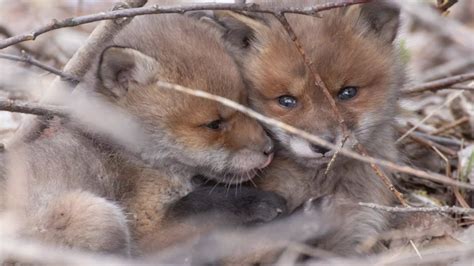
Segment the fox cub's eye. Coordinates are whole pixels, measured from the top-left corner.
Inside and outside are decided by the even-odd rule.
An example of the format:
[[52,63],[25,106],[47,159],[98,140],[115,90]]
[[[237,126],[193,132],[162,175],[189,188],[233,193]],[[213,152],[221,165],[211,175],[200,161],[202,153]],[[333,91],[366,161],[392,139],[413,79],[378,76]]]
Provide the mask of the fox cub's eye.
[[297,102],[296,98],[293,97],[288,95],[283,95],[285,96],[280,96],[278,99],[278,103],[282,106],[288,108],[292,108],[296,107],[297,103]]
[[346,86],[348,87],[344,87],[339,91],[337,96],[339,100],[344,100],[342,101],[348,100],[356,96],[358,91],[358,87],[352,86]]
[[220,119],[213,121],[205,125],[208,128],[213,130],[217,130],[221,129],[222,123],[223,121]]

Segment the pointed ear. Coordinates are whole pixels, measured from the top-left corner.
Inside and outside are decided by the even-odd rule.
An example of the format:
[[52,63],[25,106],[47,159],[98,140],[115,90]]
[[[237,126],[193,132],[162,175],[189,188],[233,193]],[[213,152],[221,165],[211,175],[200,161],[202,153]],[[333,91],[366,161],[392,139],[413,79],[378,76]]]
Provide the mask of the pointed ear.
[[114,47],[108,47],[102,54],[99,69],[99,77],[103,86],[117,98],[123,97],[131,89],[136,86],[150,84],[156,76],[158,71],[158,62],[154,59],[136,50],[130,48]]
[[255,15],[254,16],[230,11],[214,11],[214,17],[215,21],[221,25],[221,30],[223,33],[223,37],[225,41],[233,47],[239,49],[246,49],[252,46],[253,42],[257,41],[259,35],[266,31],[264,30],[269,30],[269,28],[262,17]]
[[400,10],[398,6],[385,0],[377,0],[366,4],[362,4],[357,7],[361,9],[360,10],[357,26],[361,29],[363,33],[372,34],[381,40],[386,43],[392,43],[397,35],[399,27],[400,21]]

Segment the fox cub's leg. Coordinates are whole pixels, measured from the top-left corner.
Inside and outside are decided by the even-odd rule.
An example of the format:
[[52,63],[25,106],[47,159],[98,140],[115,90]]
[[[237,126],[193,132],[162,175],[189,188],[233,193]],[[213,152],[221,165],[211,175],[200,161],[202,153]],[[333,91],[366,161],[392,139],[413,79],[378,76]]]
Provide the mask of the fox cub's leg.
[[130,236],[125,216],[120,208],[112,202],[105,199],[84,191],[74,191],[65,193],[49,201],[45,208],[36,213],[35,223],[32,227],[32,235],[38,235],[43,240],[52,244],[91,251],[127,255],[130,253]]
[[174,203],[167,211],[167,216],[182,219],[191,218],[195,216],[210,216],[217,219],[212,219],[213,223],[225,225],[250,225],[258,223],[268,222],[285,213],[286,213],[286,202],[284,198],[272,192],[263,191],[256,188],[241,186],[233,187],[229,188],[224,186],[201,186],[186,196]]

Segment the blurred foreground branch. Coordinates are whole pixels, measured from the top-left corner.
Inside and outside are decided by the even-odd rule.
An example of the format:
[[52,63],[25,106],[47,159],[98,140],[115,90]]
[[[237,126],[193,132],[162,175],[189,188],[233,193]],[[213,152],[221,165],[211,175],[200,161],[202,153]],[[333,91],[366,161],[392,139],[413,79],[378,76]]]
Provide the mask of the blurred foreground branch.
[[14,112],[44,116],[58,116],[65,117],[67,116],[67,112],[66,108],[61,107],[52,105],[47,105],[21,101],[5,99],[0,99],[0,111],[5,111]]
[[413,213],[417,212],[432,213],[444,213],[448,214],[469,215],[474,215],[474,209],[470,208],[464,208],[453,206],[431,207],[393,207],[380,205],[373,203],[364,203],[360,202],[359,205],[365,207],[388,212],[401,213]]
[[395,171],[413,175],[422,178],[437,182],[464,188],[474,190],[474,185],[454,180],[446,176],[413,168],[408,166],[399,165],[395,163],[385,160],[362,155],[346,148],[341,148],[303,130],[299,129],[275,119],[263,115],[247,107],[223,97],[215,95],[202,91],[188,88],[178,85],[160,81],[156,84],[161,88],[173,90],[218,102],[226,106],[249,116],[264,124],[279,128],[287,132],[295,135],[313,143],[332,149],[340,150],[340,153],[348,157],[367,163],[386,167]]

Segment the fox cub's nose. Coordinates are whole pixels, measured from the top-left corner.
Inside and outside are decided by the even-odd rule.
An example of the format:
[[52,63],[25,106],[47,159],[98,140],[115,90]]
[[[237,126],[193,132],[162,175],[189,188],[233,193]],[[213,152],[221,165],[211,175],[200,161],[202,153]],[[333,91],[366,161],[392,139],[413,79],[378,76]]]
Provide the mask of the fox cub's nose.
[[[330,151],[331,151],[331,149],[315,144],[311,144],[311,150],[316,153],[322,154],[323,156]],[[323,137],[323,139],[330,143],[334,144],[335,140],[335,138],[331,137]]]
[[264,148],[263,153],[268,156],[274,153],[275,148],[273,142],[270,138],[267,137],[267,143]]

